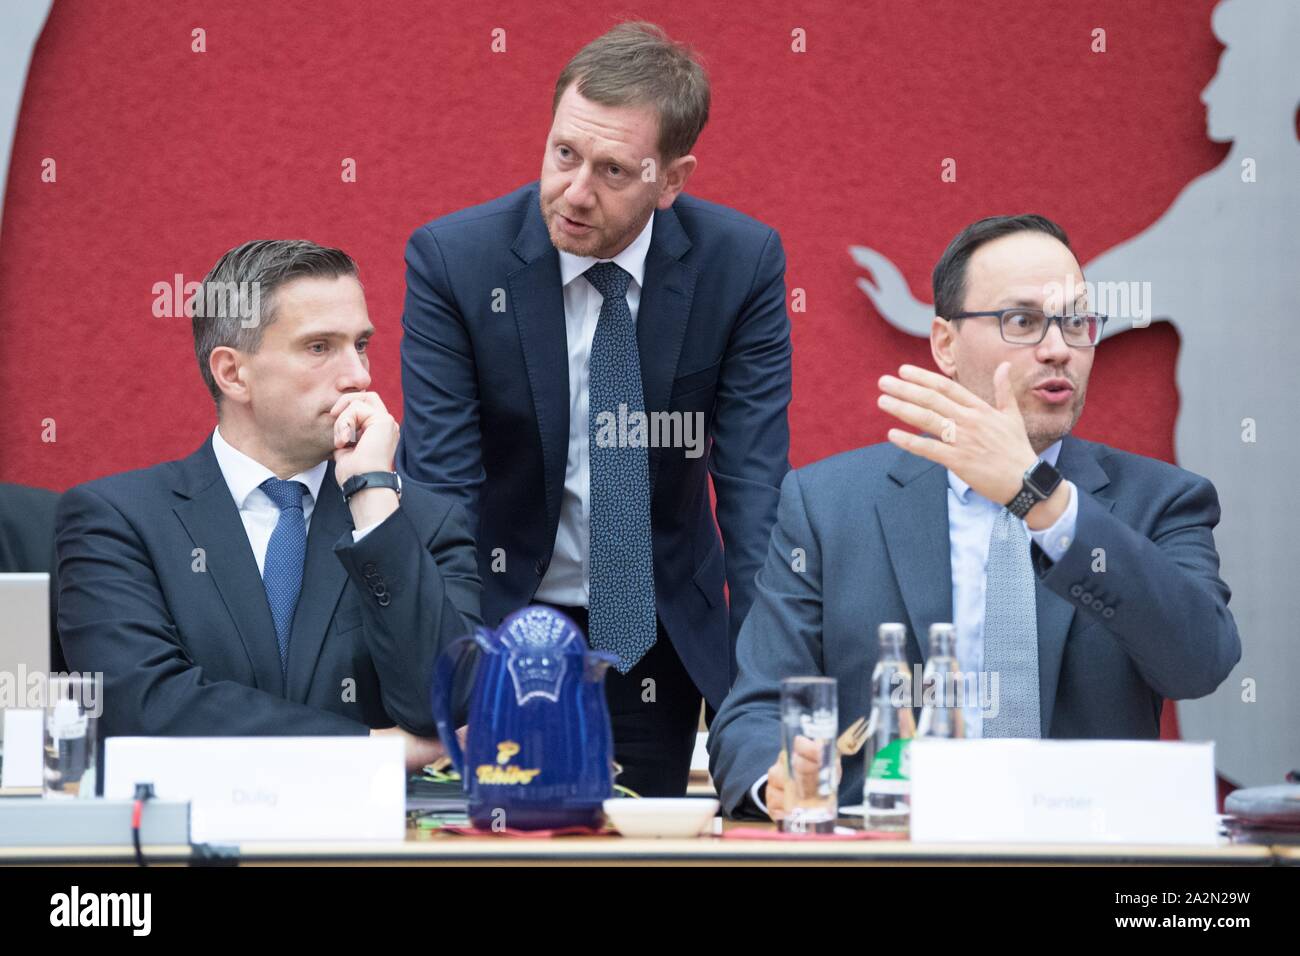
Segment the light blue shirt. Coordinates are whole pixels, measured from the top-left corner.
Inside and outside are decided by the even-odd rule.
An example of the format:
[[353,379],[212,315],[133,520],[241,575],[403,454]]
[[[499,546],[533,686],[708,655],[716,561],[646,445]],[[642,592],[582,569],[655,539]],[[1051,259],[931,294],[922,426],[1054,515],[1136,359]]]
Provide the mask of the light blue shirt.
[[[990,539],[995,519],[1003,507],[978,494],[952,472],[948,472],[948,511],[953,610],[957,641],[956,650],[959,668],[964,674],[979,673],[983,664],[983,634],[986,588],[986,571]],[[1053,562],[1059,561],[1074,541],[1078,509],[1077,490],[1071,482],[1064,481],[1070,496],[1065,511],[1053,525],[1040,531],[1026,530],[1029,536]],[[980,701],[975,699],[962,709],[967,738],[982,738],[982,717]],[[766,814],[767,808],[759,794],[768,777],[765,773],[750,788],[751,799]],[[1062,446],[1060,440],[1045,450],[1040,458],[1055,467]],[[978,689],[978,682],[965,681],[962,688]],[[918,634],[918,641],[928,641],[928,634]]]
[[[986,571],[990,539],[995,519],[1003,507],[975,492],[961,478],[948,471],[948,513],[953,609],[958,666],[964,675],[979,674],[983,666],[983,632],[986,597]],[[1070,496],[1065,511],[1051,527],[1036,532],[1025,527],[1028,535],[1053,562],[1059,561],[1073,542],[1078,511],[1077,488],[1066,480]],[[980,702],[967,697],[963,711],[966,737],[982,737],[982,716]],[[1043,452],[1040,458],[1055,466],[1062,445],[1059,440]],[[968,677],[963,686],[975,691],[976,681]],[[919,641],[928,641],[928,635],[917,635]]]

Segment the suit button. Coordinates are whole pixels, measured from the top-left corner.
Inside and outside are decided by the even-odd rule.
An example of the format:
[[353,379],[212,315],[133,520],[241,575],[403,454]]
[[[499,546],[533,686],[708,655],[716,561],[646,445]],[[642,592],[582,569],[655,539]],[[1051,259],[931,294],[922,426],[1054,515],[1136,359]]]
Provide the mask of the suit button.
[[389,594],[386,590],[381,592],[376,595],[377,602],[380,606],[387,607],[392,602]]
[[368,577],[376,571],[376,566],[374,562],[367,562],[362,566],[363,574]]
[[1070,594],[1075,597],[1079,597],[1082,593],[1082,586],[1077,584],[1070,587]]
[[1102,612],[1102,616],[1107,619],[1109,619],[1113,617],[1115,613],[1114,607],[1106,607]]
[[538,559],[535,565],[535,572],[540,576],[545,573],[547,565],[545,559]]
[[1080,597],[1080,601],[1085,607],[1092,606],[1094,599],[1090,592],[1085,592]]

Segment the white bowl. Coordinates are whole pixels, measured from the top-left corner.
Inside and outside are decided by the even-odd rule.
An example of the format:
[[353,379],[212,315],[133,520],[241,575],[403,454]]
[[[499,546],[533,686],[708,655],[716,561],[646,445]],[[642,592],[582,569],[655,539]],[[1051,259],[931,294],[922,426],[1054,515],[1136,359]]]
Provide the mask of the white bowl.
[[689,838],[698,836],[710,825],[720,806],[719,801],[713,798],[612,798],[604,801],[603,807],[610,820],[622,835],[628,837],[668,837]]

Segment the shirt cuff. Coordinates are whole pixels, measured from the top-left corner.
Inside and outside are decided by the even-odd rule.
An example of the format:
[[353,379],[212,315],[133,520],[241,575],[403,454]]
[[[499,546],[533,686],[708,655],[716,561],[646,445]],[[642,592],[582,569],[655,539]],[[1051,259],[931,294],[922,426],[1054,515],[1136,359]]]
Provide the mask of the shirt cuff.
[[751,798],[755,804],[764,814],[770,817],[767,806],[758,794],[764,787],[768,779],[768,774],[763,774],[752,786],[749,792]]
[[1069,500],[1064,511],[1054,524],[1045,529],[1029,531],[1032,539],[1052,562],[1056,563],[1062,558],[1073,542],[1075,535],[1078,511],[1078,501],[1077,490],[1071,481],[1064,482],[1069,490]]
[[354,544],[358,542],[376,528],[384,522],[376,522],[363,529],[355,530],[352,533],[353,540]]

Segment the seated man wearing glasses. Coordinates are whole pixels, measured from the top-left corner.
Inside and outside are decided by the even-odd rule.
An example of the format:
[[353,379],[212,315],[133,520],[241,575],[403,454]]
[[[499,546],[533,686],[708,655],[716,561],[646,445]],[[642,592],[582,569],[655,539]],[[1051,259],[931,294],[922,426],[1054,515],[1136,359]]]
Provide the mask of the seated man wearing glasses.
[[[781,816],[790,789],[779,756],[779,685],[786,676],[827,675],[837,678],[839,731],[867,713],[880,622],[908,624],[907,656],[920,671],[931,622],[954,622],[959,669],[997,692],[958,700],[966,737],[1158,738],[1162,700],[1203,697],[1224,681],[1241,653],[1212,534],[1221,511],[1211,482],[1174,466],[1073,437],[1105,317],[1089,311],[1085,295],[1067,302],[1062,289],[1085,289],[1080,269],[1061,227],[1038,215],[985,218],[964,229],[948,247],[933,272],[936,317],[929,338],[939,374],[909,365],[880,379],[879,406],[906,427],[890,428],[888,442],[838,455],[787,474],[767,557],[756,578],[757,598],[737,640],[738,677],[712,725],[709,744],[713,778],[728,814]],[[843,759],[840,805],[862,800],[864,752]]]

